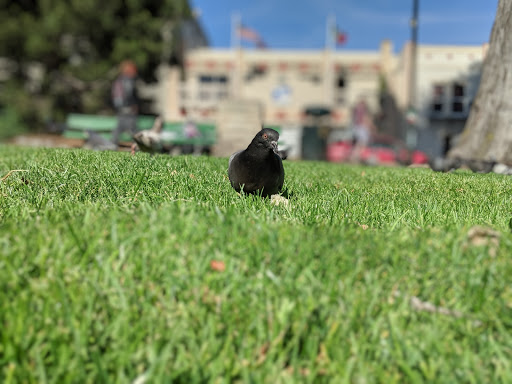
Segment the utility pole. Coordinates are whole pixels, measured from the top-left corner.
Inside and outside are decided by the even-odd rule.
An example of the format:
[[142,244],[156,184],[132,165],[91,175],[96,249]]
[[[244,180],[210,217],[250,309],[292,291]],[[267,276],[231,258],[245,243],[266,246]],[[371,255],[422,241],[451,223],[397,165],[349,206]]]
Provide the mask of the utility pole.
[[416,97],[417,75],[417,52],[418,30],[418,16],[419,0],[413,0],[413,10],[412,17],[410,21],[411,33],[411,61],[409,77],[409,108],[416,109]]

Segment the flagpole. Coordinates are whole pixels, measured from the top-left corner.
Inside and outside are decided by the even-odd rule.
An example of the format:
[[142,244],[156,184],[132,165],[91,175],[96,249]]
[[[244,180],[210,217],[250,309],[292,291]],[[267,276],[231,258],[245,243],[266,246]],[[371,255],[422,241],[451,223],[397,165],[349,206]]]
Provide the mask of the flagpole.
[[234,53],[234,66],[232,88],[232,97],[236,99],[240,97],[241,77],[241,63],[242,57],[241,50],[241,39],[239,31],[241,27],[241,15],[237,12],[233,12],[231,15],[231,48]]
[[335,50],[336,43],[335,39],[336,23],[336,16],[333,14],[329,14],[327,18],[326,27],[326,50],[330,51]]
[[240,49],[240,40],[239,29],[241,25],[241,15],[237,12],[233,12],[231,15],[231,48],[234,49]]

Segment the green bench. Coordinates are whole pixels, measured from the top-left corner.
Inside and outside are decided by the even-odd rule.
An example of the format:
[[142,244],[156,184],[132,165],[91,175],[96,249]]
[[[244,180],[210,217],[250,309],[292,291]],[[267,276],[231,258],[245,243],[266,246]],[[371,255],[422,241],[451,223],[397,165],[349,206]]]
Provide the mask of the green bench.
[[[117,126],[117,116],[104,115],[70,114],[66,120],[66,127],[64,131],[63,136],[67,138],[80,139],[87,139],[87,131],[92,131],[100,135],[106,139],[112,140],[113,132]],[[209,147],[215,144],[216,140],[216,132],[214,124],[202,123],[195,123],[200,135],[196,137],[186,137],[182,122],[166,122],[163,127],[161,137],[164,145],[189,145]],[[137,130],[143,130],[151,129],[155,118],[152,116],[142,115],[137,117]],[[120,141],[128,142],[132,141],[130,134],[123,132],[120,136]]]

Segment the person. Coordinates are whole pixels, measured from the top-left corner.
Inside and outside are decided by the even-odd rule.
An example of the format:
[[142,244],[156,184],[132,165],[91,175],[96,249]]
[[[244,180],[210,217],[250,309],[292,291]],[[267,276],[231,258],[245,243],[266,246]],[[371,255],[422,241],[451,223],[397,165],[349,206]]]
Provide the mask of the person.
[[351,156],[352,160],[359,161],[361,160],[361,154],[363,149],[369,145],[372,133],[373,126],[367,104],[364,100],[360,100],[356,105],[353,110],[352,117],[352,124],[354,132],[353,151]]
[[[201,136],[201,133],[198,128],[196,124],[191,117],[187,114],[187,110],[183,108],[182,112],[186,119],[182,127],[183,131],[183,136],[188,140],[197,138]],[[194,143],[186,143],[188,144],[183,144],[181,149],[183,154],[190,154],[194,153]]]
[[133,136],[137,131],[137,120],[139,105],[139,101],[136,86],[137,72],[137,68],[134,62],[130,60],[126,60],[121,63],[119,76],[113,82],[111,91],[112,103],[116,111],[118,120],[116,128],[113,134],[113,143],[118,145],[121,133],[126,132]]

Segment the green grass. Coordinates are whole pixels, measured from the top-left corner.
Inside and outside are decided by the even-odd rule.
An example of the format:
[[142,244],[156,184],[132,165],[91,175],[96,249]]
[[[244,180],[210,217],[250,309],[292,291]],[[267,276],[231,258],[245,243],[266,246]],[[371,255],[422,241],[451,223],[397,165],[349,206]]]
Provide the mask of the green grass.
[[[138,378],[149,383],[177,382],[332,383],[512,383],[512,236],[508,225],[512,214],[512,178],[504,176],[467,173],[438,174],[426,169],[373,168],[310,162],[285,162],[285,185],[292,195],[287,206],[274,206],[267,200],[235,194],[226,178],[227,158],[175,157],[77,150],[33,149],[0,146],[0,178],[17,169],[0,183],[0,383],[130,383]],[[499,234],[499,244],[475,245],[467,233],[475,224],[490,228]],[[463,314],[459,317],[423,311],[411,305],[411,297]],[[209,266],[212,260],[225,262],[226,270],[217,272]]]

